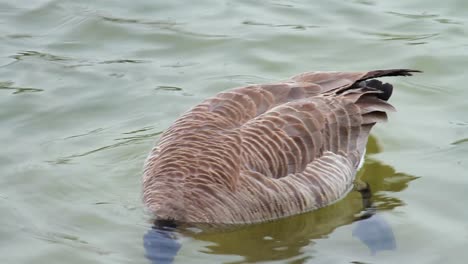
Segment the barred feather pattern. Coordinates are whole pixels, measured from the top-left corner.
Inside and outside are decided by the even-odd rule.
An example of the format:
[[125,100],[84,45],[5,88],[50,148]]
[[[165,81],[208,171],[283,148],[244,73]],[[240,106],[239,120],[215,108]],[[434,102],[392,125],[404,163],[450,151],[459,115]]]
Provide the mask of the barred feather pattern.
[[363,72],[311,72],[298,75],[281,83],[254,85],[228,90],[204,101],[181,116],[163,134],[146,161],[143,178],[143,200],[149,210],[155,215],[156,219],[195,223],[241,224],[268,221],[321,208],[335,202],[345,196],[352,188],[355,175],[364,152],[370,130],[375,123],[386,121],[388,111],[394,111],[393,107],[383,99],[390,97],[392,85],[369,79],[387,76],[407,76],[416,71],[403,69]]

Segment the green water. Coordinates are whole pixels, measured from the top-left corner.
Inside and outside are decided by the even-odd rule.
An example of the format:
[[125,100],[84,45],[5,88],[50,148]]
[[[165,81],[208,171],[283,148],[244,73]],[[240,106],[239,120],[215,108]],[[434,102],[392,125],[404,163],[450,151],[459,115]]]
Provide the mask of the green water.
[[358,223],[356,216],[363,209],[359,193],[351,193],[340,202],[322,210],[270,223],[217,232],[189,232],[177,234],[181,248],[174,260],[178,263],[464,263],[468,257],[468,212],[466,204],[468,193],[468,79],[465,72],[468,67],[468,2],[464,0],[437,1],[433,0],[383,1],[367,0],[341,1],[149,1],[71,1],[0,1],[0,263],[148,263],[142,238],[151,226],[140,199],[140,180],[144,159],[161,132],[181,113],[208,96],[232,87],[284,79],[296,73],[313,70],[364,70],[399,67],[419,69],[425,73],[409,78],[390,78],[396,89],[391,101],[398,111],[390,116],[389,123],[375,126],[368,149],[369,155],[362,173],[371,186],[377,215],[388,224],[395,238],[395,249],[372,252],[353,232]]

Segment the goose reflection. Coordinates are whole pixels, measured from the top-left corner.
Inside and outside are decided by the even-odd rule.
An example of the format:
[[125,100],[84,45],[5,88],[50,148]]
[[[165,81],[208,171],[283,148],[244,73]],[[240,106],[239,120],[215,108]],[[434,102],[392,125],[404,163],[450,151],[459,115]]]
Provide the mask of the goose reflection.
[[[391,227],[379,212],[392,209],[405,204],[399,199],[390,195],[394,192],[400,192],[408,187],[408,183],[417,177],[397,172],[391,167],[369,157],[360,173],[360,178],[369,184],[372,195],[365,193],[352,192],[340,201],[330,206],[311,212],[271,222],[253,225],[216,228],[210,227],[197,227],[197,232],[182,228],[176,230],[160,228],[154,228],[145,235],[145,244],[146,256],[153,263],[171,263],[181,246],[177,236],[187,236],[197,240],[211,242],[211,246],[206,246],[203,253],[218,255],[235,255],[243,257],[242,261],[229,263],[237,263],[285,260],[295,258],[294,263],[302,263],[307,260],[307,256],[301,259],[296,258],[304,254],[301,251],[303,247],[313,245],[315,240],[325,238],[337,228],[345,225],[354,224],[353,231],[353,236],[359,239],[356,243],[362,242],[368,247],[371,254],[375,254],[382,250],[394,250],[397,245]],[[381,152],[375,138],[371,136],[367,148],[368,154]]]
[[152,263],[157,264],[172,263],[174,259],[181,247],[181,243],[177,239],[178,235],[177,231],[174,227],[169,227],[153,226],[144,236],[144,241],[145,255],[147,259],[151,260]]

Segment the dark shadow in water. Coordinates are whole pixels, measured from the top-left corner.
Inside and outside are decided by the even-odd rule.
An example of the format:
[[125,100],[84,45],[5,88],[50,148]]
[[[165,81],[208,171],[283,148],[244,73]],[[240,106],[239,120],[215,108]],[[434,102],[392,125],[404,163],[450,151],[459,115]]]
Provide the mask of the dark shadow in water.
[[[396,250],[396,242],[394,234],[392,229],[388,222],[384,219],[381,215],[373,213],[366,213],[366,216],[355,223],[355,225],[353,229],[352,236],[357,238],[361,240],[370,250],[372,255],[375,255],[378,251],[389,250]],[[370,208],[369,211],[373,211]]]
[[150,260],[154,264],[159,264],[172,263],[177,253],[181,247],[181,243],[178,241],[177,236],[178,234],[174,228],[166,227],[154,227],[144,235],[144,239],[145,257]]
[[[391,227],[378,211],[391,210],[405,203],[399,199],[390,195],[394,192],[399,192],[405,189],[410,181],[416,179],[416,177],[401,173],[396,173],[394,169],[375,160],[368,159],[363,170],[359,173],[361,178],[369,184],[372,194],[371,201],[364,199],[359,192],[352,192],[340,201],[330,206],[308,213],[266,223],[242,226],[217,228],[199,227],[198,231],[194,232],[189,229],[179,228],[176,233],[158,232],[154,229],[149,231],[145,236],[145,248],[147,257],[154,263],[170,263],[162,260],[169,260],[168,254],[176,254],[180,247],[180,242],[174,237],[179,236],[187,236],[197,240],[210,242],[214,244],[206,247],[202,252],[207,254],[243,256],[243,260],[235,263],[288,260],[292,263],[303,263],[314,256],[305,256],[302,252],[303,247],[313,245],[315,240],[324,239],[338,227],[355,223],[352,235],[358,239],[368,247],[372,255],[382,250],[395,250],[396,243]],[[370,137],[367,150],[369,154],[381,152],[374,137]],[[168,237],[172,237],[175,244],[168,245]],[[159,241],[160,245],[155,246],[155,241]],[[148,244],[148,240],[154,241]]]

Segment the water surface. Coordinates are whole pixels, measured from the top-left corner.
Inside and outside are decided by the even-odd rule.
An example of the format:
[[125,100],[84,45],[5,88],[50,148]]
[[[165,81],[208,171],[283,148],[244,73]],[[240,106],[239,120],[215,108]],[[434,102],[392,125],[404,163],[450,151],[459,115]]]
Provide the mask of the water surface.
[[[340,202],[318,211],[269,223],[215,232],[181,231],[176,234],[180,249],[175,257],[175,263],[458,263],[468,257],[468,211],[466,207],[468,178],[468,95],[466,71],[468,67],[468,2],[461,0],[437,1],[433,0],[383,1],[364,0],[344,1],[195,1],[75,1],[0,1],[0,167],[0,258],[3,263],[151,263],[145,256],[153,255],[144,244],[144,236],[152,229],[140,201],[140,180],[144,159],[161,132],[185,110],[207,97],[231,87],[280,80],[301,72],[313,70],[362,70],[401,67],[423,70],[424,74],[409,78],[390,78],[396,88],[391,101],[399,111],[390,115],[390,122],[375,127],[368,148],[368,159],[361,173],[371,186],[376,214],[370,218],[358,221],[365,212],[359,193],[353,192]],[[360,229],[388,234],[370,240]]]

